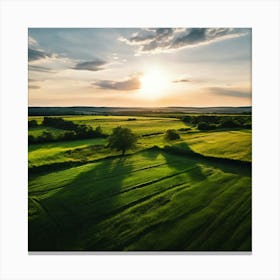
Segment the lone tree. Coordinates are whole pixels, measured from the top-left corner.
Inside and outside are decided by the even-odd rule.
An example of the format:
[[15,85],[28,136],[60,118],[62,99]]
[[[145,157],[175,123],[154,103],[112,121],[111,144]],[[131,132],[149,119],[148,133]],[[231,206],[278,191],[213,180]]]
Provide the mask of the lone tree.
[[122,151],[122,155],[124,155],[126,150],[130,149],[135,147],[137,140],[137,136],[128,128],[123,128],[120,126],[113,129],[113,133],[111,134],[109,138],[109,142],[108,147],[115,149],[118,151]]

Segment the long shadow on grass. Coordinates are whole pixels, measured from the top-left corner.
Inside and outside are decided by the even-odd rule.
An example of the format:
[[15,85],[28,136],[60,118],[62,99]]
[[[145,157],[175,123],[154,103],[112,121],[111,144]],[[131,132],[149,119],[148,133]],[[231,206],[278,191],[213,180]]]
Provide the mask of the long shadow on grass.
[[[43,233],[40,227],[40,215],[36,219],[29,222],[29,251],[46,251],[83,250],[86,239],[90,237],[86,234],[89,228],[93,231],[96,224],[114,214],[117,196],[111,195],[120,191],[122,185],[122,181],[128,176],[131,170],[131,166],[127,161],[126,157],[120,157],[113,160],[102,160],[99,165],[94,165],[92,169],[82,173],[76,177],[74,181],[57,192],[50,197],[36,201],[44,211],[44,216],[48,216],[54,226],[47,229],[48,233],[46,233],[46,228]],[[98,202],[102,199],[102,203]],[[96,247],[98,250],[98,243]]]
[[[202,170],[202,165],[221,170],[226,173],[230,173],[238,175],[250,176],[251,172],[251,164],[246,162],[208,157],[196,153],[185,143],[177,147],[167,147],[163,149],[154,147],[155,152],[151,155],[149,153],[145,153],[146,157],[152,160],[156,160],[157,155],[162,154],[165,158],[167,164],[177,172],[188,173],[191,180],[190,181],[196,182],[205,181],[207,185],[207,176]],[[207,207],[217,197],[227,188],[221,188],[213,188],[215,195],[207,197],[201,197],[201,204],[199,204],[189,211],[183,212],[185,211],[180,212],[171,219],[164,219],[156,220],[152,222],[125,241],[118,247],[124,249],[144,238],[152,232],[158,233],[162,232],[163,234],[167,230],[174,227],[180,221],[190,217],[193,213],[198,213]],[[157,240],[154,240],[154,244],[149,238],[149,245],[145,246],[139,250],[162,250],[175,251],[186,250],[186,236],[182,235],[182,240],[173,241],[171,247],[163,247],[157,246]],[[207,228],[214,220],[214,219],[208,219],[202,224],[194,228],[190,231],[188,233],[187,239],[190,244],[196,241],[201,232]],[[229,247],[230,234],[224,240],[223,231],[228,228],[227,221],[220,226],[222,230],[218,231],[217,240],[223,241],[223,245]],[[240,244],[238,242],[232,245],[235,249],[239,248]],[[200,244],[190,250],[201,250]],[[156,204],[156,198],[152,198],[150,202]],[[210,249],[217,250],[221,247],[217,246]],[[187,166],[192,167],[190,172],[186,168]],[[180,187],[179,192],[184,190]],[[191,185],[187,185],[186,188],[191,187]],[[186,164],[184,163],[184,159],[186,160]],[[228,209],[226,205],[224,209]],[[247,211],[251,211],[249,207]],[[237,225],[234,223],[233,227]]]
[[[119,244],[112,244],[112,240],[118,239],[114,236],[118,234],[122,235],[127,229],[127,222],[121,219],[118,231],[115,227],[119,226],[113,221],[112,231],[105,234],[98,229],[98,224],[123,210],[120,203],[118,194],[121,190],[124,179],[132,173],[132,167],[127,159],[130,157],[121,157],[112,159],[104,159],[87,171],[82,173],[72,182],[50,197],[40,200],[35,200],[34,203],[39,204],[44,212],[43,216],[39,217],[30,224],[29,247],[31,251],[42,250],[46,251],[65,250],[87,250],[87,247],[94,251],[107,250],[122,250],[143,237],[150,232],[157,231],[162,228],[171,228],[178,221],[184,218],[191,213],[179,213],[177,218],[165,222],[157,221],[147,225],[142,231],[137,231],[128,238],[122,239],[123,241]],[[162,154],[165,158],[166,164],[174,170],[176,174],[187,172],[188,168],[193,168],[189,175],[195,181],[203,181],[207,176],[202,170],[201,165],[217,168],[227,173],[250,175],[250,164],[232,160],[205,157],[192,151],[187,144],[180,144],[180,147],[168,147],[161,149],[156,147],[152,149],[153,153],[145,152],[142,154],[151,161],[157,161],[158,155]],[[47,215],[50,221],[49,226],[42,231],[40,219],[46,218]],[[147,202],[154,206],[159,199],[158,195],[154,198],[148,198]],[[202,228],[195,228],[190,234],[190,238],[194,238]],[[185,244],[183,239],[182,245],[178,239],[178,246],[175,248],[168,248],[168,250],[174,249],[178,250],[182,249]],[[203,204],[192,211],[198,211],[207,205]],[[135,204],[135,212],[139,207]],[[153,248],[160,251],[162,248]],[[165,173],[160,176],[165,177]]]
[[187,143],[180,143],[180,144],[173,146],[167,146],[161,150],[166,152],[184,157],[187,159],[190,159],[198,161],[202,163],[204,163],[215,168],[221,169],[223,172],[228,173],[238,174],[246,176],[251,176],[251,162],[241,161],[242,160],[237,160],[226,158],[221,158],[209,156],[205,156],[201,154],[194,152]]
[[194,179],[205,179],[205,175],[201,171],[200,164],[206,164],[211,167],[217,168],[226,173],[239,174],[237,175],[251,176],[251,162],[244,161],[231,159],[227,158],[221,158],[209,156],[205,156],[201,154],[194,152],[186,142],[174,145],[168,145],[163,148],[155,146],[151,149],[154,153],[145,153],[145,156],[151,160],[156,160],[157,156],[161,153],[165,158],[167,164],[171,167],[180,171],[185,169],[185,168],[181,161],[174,160],[174,155],[181,159],[186,159],[186,161],[193,161],[195,168],[196,166],[197,171]]

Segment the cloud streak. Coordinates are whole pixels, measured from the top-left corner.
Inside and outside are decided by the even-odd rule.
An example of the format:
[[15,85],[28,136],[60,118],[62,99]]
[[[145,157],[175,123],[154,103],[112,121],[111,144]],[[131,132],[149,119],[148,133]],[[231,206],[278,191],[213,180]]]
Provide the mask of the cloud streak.
[[54,70],[48,67],[35,65],[29,65],[28,68],[29,71],[36,72],[51,73],[55,73],[55,71],[52,71]]
[[36,85],[29,85],[28,88],[31,89],[40,89],[40,86]]
[[28,48],[28,61],[32,62],[33,61],[41,60],[42,59],[51,58],[52,56],[52,55],[47,53],[43,51],[37,50],[36,49]]
[[221,96],[244,98],[251,98],[251,93],[249,90],[241,89],[230,88],[220,87],[208,87],[206,90],[215,95]]
[[33,37],[29,36],[28,39],[28,46],[38,47],[36,46],[40,45],[38,43]]
[[152,29],[144,29],[134,34],[129,38],[120,37],[119,40],[125,42],[126,44],[139,46],[138,50],[138,54],[145,53],[151,53],[170,52],[189,47],[195,47],[201,45],[212,43],[219,40],[225,40],[231,38],[239,37],[248,34],[248,29],[220,28],[154,28]]
[[96,59],[96,60],[81,62],[76,64],[76,65],[72,68],[76,70],[80,70],[97,71],[104,70],[104,66],[108,63],[102,60]]
[[103,89],[107,89],[121,91],[130,91],[140,89],[141,85],[141,84],[140,80],[138,76],[136,76],[122,81],[102,80],[92,83],[92,85],[96,86],[99,88]]
[[185,79],[183,78],[184,79],[180,79],[172,81],[174,83],[189,83],[193,81],[189,79]]

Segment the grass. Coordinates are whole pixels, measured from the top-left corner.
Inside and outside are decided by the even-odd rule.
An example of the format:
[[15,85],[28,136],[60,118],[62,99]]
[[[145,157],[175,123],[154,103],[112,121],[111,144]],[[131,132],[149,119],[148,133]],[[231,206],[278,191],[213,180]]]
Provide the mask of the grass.
[[[235,160],[251,161],[251,130],[201,132],[194,130],[180,133],[182,139],[171,142],[166,141],[163,134],[153,134],[159,132],[163,133],[168,129],[178,129],[186,126],[178,119],[137,117],[134,121],[127,121],[128,117],[75,116],[68,119],[94,126],[99,123],[108,132],[114,127],[123,123],[139,135],[137,150],[127,152],[126,156],[120,157],[118,152],[107,149],[107,139],[94,139],[29,145],[29,251],[80,250],[106,250],[137,251],[141,250],[190,251],[251,251],[251,169],[249,164],[242,166]],[[198,157],[172,153],[164,146],[174,146],[178,149],[189,150],[202,155]],[[33,173],[34,167],[52,166],[43,172]],[[77,166],[65,166],[66,162],[78,162]],[[214,159],[220,157],[225,159],[222,163]],[[144,134],[152,134],[149,136],[140,136]]]
[[138,144],[146,148],[156,145],[160,147],[168,146],[172,145],[184,149],[185,143],[189,147],[194,151],[205,156],[210,156],[224,158],[228,158],[238,160],[242,160],[250,162],[252,154],[251,141],[251,130],[235,130],[237,131],[199,132],[192,132],[180,133],[182,139],[174,141],[169,141],[169,142],[164,139],[164,135],[158,135],[146,137],[139,139]]
[[37,137],[41,135],[44,131],[47,132],[51,133],[55,138],[62,136],[65,132],[67,132],[66,130],[58,129],[50,127],[43,127],[37,126],[39,127],[35,127],[29,128],[28,135],[33,135],[31,136]]
[[[81,149],[87,150],[91,146],[91,156],[95,156],[99,150],[100,146],[104,145],[106,143],[106,139],[100,138],[95,139],[90,139],[70,141],[49,143],[29,145],[28,150],[28,155],[29,167],[37,166],[41,166],[47,164],[63,162],[72,161],[76,161],[84,158]],[[98,149],[94,154],[94,148]]]
[[251,145],[251,130],[239,130],[237,131],[206,132],[200,133],[186,134],[182,136],[183,141],[189,145],[195,152],[208,156],[236,159],[238,160],[251,161],[252,150]]
[[[138,135],[140,135],[152,132],[154,133],[159,132],[165,133],[167,127],[170,129],[176,129],[188,127],[183,122],[178,119],[173,118],[153,117],[126,116],[65,116],[64,119],[72,121],[78,124],[83,124],[88,125],[94,128],[101,125],[103,132],[107,134],[111,134],[113,128],[119,126],[123,126],[127,127],[131,129]],[[29,117],[29,120],[35,119],[40,124],[44,117]],[[131,121],[130,119],[136,119]]]

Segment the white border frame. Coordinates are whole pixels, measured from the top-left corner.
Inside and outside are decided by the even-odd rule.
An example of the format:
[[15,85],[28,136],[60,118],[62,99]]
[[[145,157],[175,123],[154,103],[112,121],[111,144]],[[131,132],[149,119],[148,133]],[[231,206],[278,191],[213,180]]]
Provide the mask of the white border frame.
[[[139,2],[103,1],[7,1],[1,1],[1,160],[1,197],[0,275],[0,279],[113,279],[213,279],[217,280],[238,279],[280,280],[280,254],[279,239],[280,235],[279,164],[279,46],[279,2],[271,0],[187,1],[143,1]],[[252,27],[253,33],[253,253],[249,255],[226,255],[214,254],[158,255],[29,255],[27,248],[27,71],[27,35],[28,27],[141,27],[144,26],[234,27]]]

